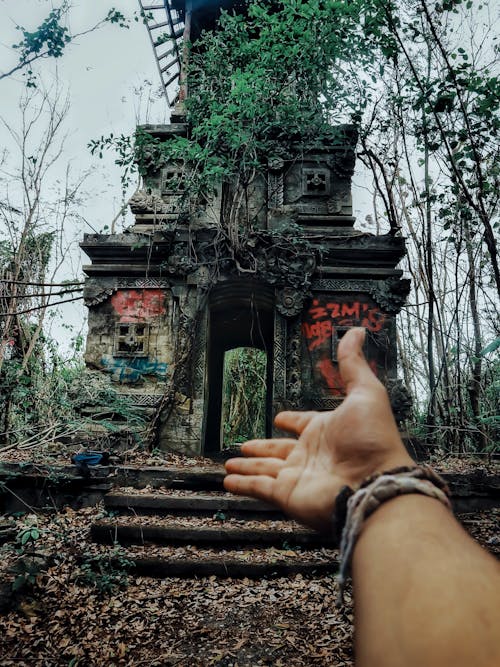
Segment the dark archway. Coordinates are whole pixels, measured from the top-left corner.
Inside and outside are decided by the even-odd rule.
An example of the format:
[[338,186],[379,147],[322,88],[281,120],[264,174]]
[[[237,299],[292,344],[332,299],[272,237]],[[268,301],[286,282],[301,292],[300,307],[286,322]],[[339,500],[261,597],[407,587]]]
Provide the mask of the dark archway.
[[274,324],[274,290],[266,285],[251,281],[229,281],[219,285],[212,290],[209,299],[209,328],[207,358],[207,399],[205,403],[204,455],[216,454],[221,451],[222,436],[221,431],[223,391],[223,368],[225,351],[240,347],[251,347],[265,351],[267,358],[266,425],[266,435],[270,437],[272,424],[272,383]]

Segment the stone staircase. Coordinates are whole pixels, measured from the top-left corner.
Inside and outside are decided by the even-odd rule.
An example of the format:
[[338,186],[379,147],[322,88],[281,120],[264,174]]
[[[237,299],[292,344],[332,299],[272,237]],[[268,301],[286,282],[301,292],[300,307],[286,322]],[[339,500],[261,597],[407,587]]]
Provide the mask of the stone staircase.
[[316,574],[335,573],[337,566],[336,554],[332,540],[300,526],[266,503],[252,499],[234,496],[224,491],[222,484],[224,473],[221,465],[208,468],[158,468],[121,471],[113,489],[103,497],[107,515],[91,524],[91,538],[96,543],[112,547],[118,545],[125,548],[138,574],[157,577],[182,576],[213,576],[258,578],[264,576],[286,576],[292,574]]
[[[83,531],[75,543],[75,558],[84,561],[102,557],[112,565],[115,559],[118,570],[123,559],[133,562],[136,574],[156,577],[207,576],[260,578],[264,576],[301,574],[314,575],[335,573],[337,566],[337,552],[329,539],[301,527],[265,503],[228,494],[223,489],[224,470],[221,462],[184,464],[135,465],[119,463],[92,467],[85,473],[71,465],[5,461],[0,463],[0,512],[6,516],[27,511],[50,515],[75,510],[75,531],[80,524]],[[452,491],[452,504],[462,520],[484,510],[495,511],[500,507],[500,477],[496,470],[477,469],[461,473],[443,473]],[[10,523],[0,534],[0,541],[9,542],[16,538]]]

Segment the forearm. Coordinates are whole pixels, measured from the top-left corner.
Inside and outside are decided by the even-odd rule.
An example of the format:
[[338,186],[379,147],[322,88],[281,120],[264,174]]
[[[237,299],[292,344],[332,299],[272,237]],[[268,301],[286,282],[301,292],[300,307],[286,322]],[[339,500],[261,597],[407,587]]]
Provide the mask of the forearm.
[[415,494],[396,498],[386,503],[367,520],[355,549],[353,561],[357,667],[447,667],[491,667],[500,664],[500,643],[498,639],[500,624],[500,577],[498,563],[467,535],[449,512],[439,501]]

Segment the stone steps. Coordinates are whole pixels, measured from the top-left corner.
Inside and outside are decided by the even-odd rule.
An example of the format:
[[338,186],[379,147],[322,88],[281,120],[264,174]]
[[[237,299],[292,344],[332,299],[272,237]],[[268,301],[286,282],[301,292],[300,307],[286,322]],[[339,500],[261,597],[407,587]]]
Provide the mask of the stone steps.
[[[180,466],[140,466],[124,465],[90,468],[86,478],[73,466],[4,463],[0,467],[0,480],[3,486],[0,502],[5,513],[26,509],[26,504],[49,511],[69,505],[76,509],[103,504],[110,517],[98,519],[98,509],[90,533],[93,544],[82,542],[81,557],[85,558],[90,552],[101,555],[119,568],[121,554],[134,563],[131,571],[141,576],[164,577],[194,577],[205,576],[254,578],[300,574],[311,576],[334,573],[337,567],[337,555],[331,540],[300,527],[266,503],[225,493],[223,488],[224,468],[219,464]],[[483,471],[445,476],[451,487],[455,506],[466,512],[485,507],[498,507],[500,503],[500,476]],[[11,541],[15,536],[7,526],[5,540]],[[121,547],[115,553],[116,542]],[[0,529],[0,542],[4,535]]]
[[157,466],[120,466],[115,469],[112,477],[114,484],[118,487],[128,487],[143,488],[147,486],[153,488],[182,489],[196,491],[223,491],[223,480],[225,476],[224,466],[215,464],[211,466],[178,467],[174,466],[163,467]]
[[186,544],[199,546],[224,547],[232,548],[250,545],[262,547],[287,545],[304,548],[334,546],[333,540],[316,532],[303,529],[293,529],[274,526],[272,522],[261,521],[259,526],[243,527],[230,526],[217,528],[200,525],[189,526],[171,521],[159,523],[149,523],[146,518],[140,521],[135,519],[133,523],[123,523],[119,519],[98,521],[91,525],[91,535],[94,541],[103,544],[144,544],[171,545]]
[[257,579],[263,577],[296,575],[321,576],[337,571],[337,563],[331,538],[303,528],[288,519],[272,505],[253,499],[234,496],[223,490],[224,469],[220,466],[169,469],[131,468],[120,468],[115,479],[119,484],[103,497],[105,508],[112,516],[94,522],[91,528],[91,539],[98,545],[119,545],[134,563],[133,571],[140,575],[159,577],[192,577],[209,576]]
[[[272,560],[261,562],[246,561],[223,554],[217,557],[212,556],[207,558],[201,551],[199,557],[170,558],[166,557],[141,557],[132,559],[134,564],[131,570],[136,576],[143,576],[155,578],[168,578],[172,577],[185,578],[198,577],[239,578],[257,579],[275,577],[285,577],[300,574],[307,576],[323,576],[329,574],[335,574],[338,568],[338,562],[334,557],[323,562],[305,557],[297,561],[290,560],[278,562]],[[117,560],[116,567],[121,566]]]
[[212,514],[222,512],[232,516],[257,515],[263,514],[269,516],[284,518],[283,514],[270,504],[254,499],[234,496],[227,493],[192,493],[180,495],[173,491],[164,490],[160,493],[143,493],[128,491],[115,490],[104,496],[104,504],[107,509],[136,514],[164,513],[177,512],[184,514],[188,513],[203,514]]
[[[22,501],[36,508],[68,505],[76,507],[94,505],[112,488],[125,487],[203,491],[223,491],[224,467],[215,463],[208,466],[196,465],[187,467],[175,466],[157,466],[121,465],[97,466],[89,468],[87,477],[73,465],[55,464],[39,464],[23,462],[0,461],[0,481],[2,485],[0,492],[0,509],[5,513],[27,509]],[[463,473],[442,473],[450,487],[455,511],[463,513],[479,511],[500,506],[500,474],[492,469],[479,469]],[[17,507],[15,499],[20,499]]]

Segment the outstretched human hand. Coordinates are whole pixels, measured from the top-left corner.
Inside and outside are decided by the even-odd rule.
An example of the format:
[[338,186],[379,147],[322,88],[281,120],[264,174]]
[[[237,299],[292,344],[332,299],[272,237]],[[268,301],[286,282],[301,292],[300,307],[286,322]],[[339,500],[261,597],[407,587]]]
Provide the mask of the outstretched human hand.
[[329,412],[281,412],[275,418],[275,426],[298,436],[298,440],[291,438],[280,438],[250,441],[242,445],[241,451],[247,458],[231,458],[225,464],[228,474],[224,481],[225,489],[236,494],[252,496],[277,505],[287,514],[308,526],[321,530],[329,531],[336,497],[343,486],[348,485],[355,488],[366,477],[376,472],[414,463],[404,448],[392,412],[386,390],[370,369],[362,352],[365,330],[358,328],[348,331],[339,343],[338,354],[340,372],[346,387],[346,398],[336,410]]

